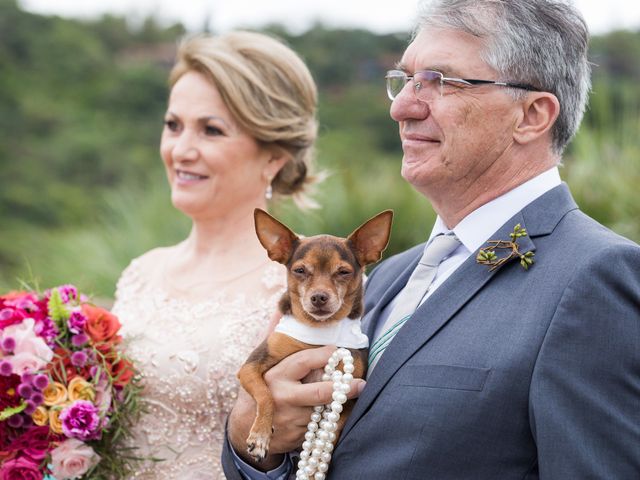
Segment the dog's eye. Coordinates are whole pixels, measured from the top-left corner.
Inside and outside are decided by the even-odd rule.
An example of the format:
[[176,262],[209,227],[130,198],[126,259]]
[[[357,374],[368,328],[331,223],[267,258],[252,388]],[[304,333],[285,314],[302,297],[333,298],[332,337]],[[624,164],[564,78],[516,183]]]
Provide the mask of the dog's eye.
[[304,267],[297,267],[293,269],[293,271],[294,273],[302,275],[306,273],[306,271]]
[[344,269],[339,269],[337,273],[341,276],[346,276],[351,274],[352,272],[350,270]]

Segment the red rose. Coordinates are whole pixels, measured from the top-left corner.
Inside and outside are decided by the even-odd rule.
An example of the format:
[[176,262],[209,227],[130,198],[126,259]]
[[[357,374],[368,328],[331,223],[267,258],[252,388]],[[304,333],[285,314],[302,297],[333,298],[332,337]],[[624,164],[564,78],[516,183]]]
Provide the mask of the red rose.
[[85,325],[85,331],[94,342],[106,342],[119,340],[116,335],[119,330],[121,325],[117,317],[104,309],[87,304],[82,304],[82,313],[87,317],[87,321]]
[[48,426],[32,426],[12,442],[7,449],[11,451],[20,451],[23,456],[35,463],[40,463],[45,457],[48,452],[50,444],[54,437],[50,435],[50,431]]
[[39,465],[23,457],[19,457],[5,462],[0,470],[0,480],[43,480],[43,474],[40,470]]
[[55,381],[57,381],[66,385],[76,376],[80,376],[84,379],[88,379],[90,376],[91,363],[87,363],[84,367],[77,367],[72,364],[71,359],[72,351],[59,347],[54,348],[54,358],[47,367],[47,371]]
[[122,358],[111,365],[111,375],[113,379],[113,384],[117,386],[122,387],[126,386],[131,380],[135,374],[135,371],[132,363],[128,360]]
[[101,353],[108,366],[109,372],[115,386],[122,387],[126,386],[131,380],[136,373],[132,363],[128,359],[121,357],[117,349],[112,345],[103,343],[95,345],[95,349]]

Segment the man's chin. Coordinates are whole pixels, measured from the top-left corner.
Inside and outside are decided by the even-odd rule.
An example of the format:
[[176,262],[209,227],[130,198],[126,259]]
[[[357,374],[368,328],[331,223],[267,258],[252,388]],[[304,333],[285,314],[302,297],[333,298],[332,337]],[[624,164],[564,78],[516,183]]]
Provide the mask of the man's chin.
[[429,169],[426,160],[419,161],[407,162],[403,161],[401,171],[401,175],[405,181],[417,188],[433,183],[435,172]]
[[433,164],[433,155],[428,153],[423,152],[414,152],[416,151],[409,152],[405,151],[402,161],[402,171],[404,177],[404,172],[409,172],[415,170],[422,170],[426,168],[428,164]]

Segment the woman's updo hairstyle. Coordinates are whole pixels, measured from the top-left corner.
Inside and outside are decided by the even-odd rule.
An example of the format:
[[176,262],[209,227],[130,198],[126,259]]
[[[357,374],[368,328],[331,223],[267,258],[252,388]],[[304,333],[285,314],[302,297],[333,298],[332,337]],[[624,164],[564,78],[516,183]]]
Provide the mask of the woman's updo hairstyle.
[[307,195],[309,186],[319,180],[313,175],[314,147],[317,136],[317,91],[315,83],[306,65],[296,53],[279,41],[265,34],[245,31],[236,31],[217,36],[201,35],[186,38],[179,45],[176,62],[170,74],[169,81],[172,87],[182,75],[190,71],[197,71],[210,79],[219,92],[228,109],[242,128],[263,145],[279,147],[289,154],[290,159],[272,181],[273,192],[282,196],[291,195],[298,206],[313,206],[314,202]]

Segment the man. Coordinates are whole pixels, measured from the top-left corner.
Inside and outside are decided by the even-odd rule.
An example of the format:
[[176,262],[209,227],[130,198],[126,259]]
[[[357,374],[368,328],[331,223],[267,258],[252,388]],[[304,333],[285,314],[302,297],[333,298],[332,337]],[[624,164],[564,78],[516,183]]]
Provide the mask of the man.
[[[566,2],[547,0],[441,0],[426,4],[416,35],[396,69],[386,75],[392,116],[399,124],[403,148],[402,176],[431,202],[438,216],[429,242],[380,263],[367,280],[364,326],[373,344],[369,355],[374,357],[366,385],[354,384],[358,400],[336,446],[327,479],[621,479],[640,479],[640,247],[601,226],[579,211],[556,169],[563,150],[580,124],[590,85],[587,57],[588,31],[580,14]],[[237,466],[246,478],[284,478],[288,462],[276,454],[299,446],[309,410],[303,406],[326,403],[330,398],[330,383],[299,384],[299,379],[328,359],[330,348],[310,350],[288,358],[266,375],[279,405],[271,454],[259,469],[277,468],[266,475],[250,469],[242,447],[253,416],[253,404],[242,395],[229,420],[228,433],[236,454],[228,446],[223,456],[227,478],[238,479]],[[435,278],[430,278],[415,313],[396,322],[394,310],[402,307],[414,286],[410,279],[423,253],[441,232],[457,239],[459,244],[438,263]]]

